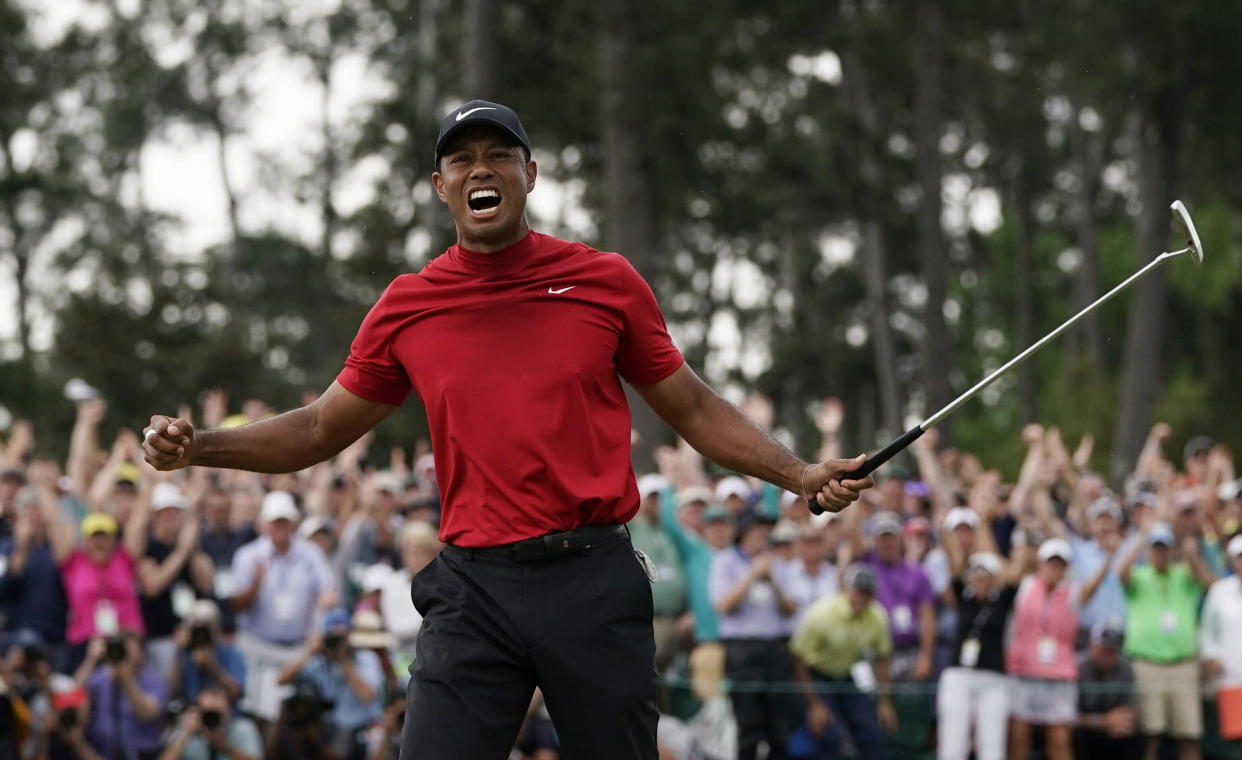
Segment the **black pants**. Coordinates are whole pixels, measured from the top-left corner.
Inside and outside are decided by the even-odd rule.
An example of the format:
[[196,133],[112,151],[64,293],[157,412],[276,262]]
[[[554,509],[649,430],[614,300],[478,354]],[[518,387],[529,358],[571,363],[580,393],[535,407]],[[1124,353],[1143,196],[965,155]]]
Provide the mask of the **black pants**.
[[416,658],[411,670],[401,754],[403,760],[504,760],[511,751],[536,685],[540,687],[567,760],[655,760],[657,719],[651,587],[626,535],[597,541],[588,551],[525,564],[449,546],[413,580],[413,602],[424,618],[416,644]]
[[797,697],[788,690],[792,677],[792,662],[785,639],[725,640],[726,656],[726,673],[733,685],[731,700],[738,731],[738,759],[743,760],[754,758],[760,743],[766,741],[769,747],[767,758],[774,760],[786,757],[786,745],[795,724]]
[[1107,732],[1094,729],[1079,728],[1074,731],[1074,757],[1079,758],[1107,758],[1111,760],[1142,760],[1145,751],[1146,739],[1142,734],[1118,738],[1110,736]]

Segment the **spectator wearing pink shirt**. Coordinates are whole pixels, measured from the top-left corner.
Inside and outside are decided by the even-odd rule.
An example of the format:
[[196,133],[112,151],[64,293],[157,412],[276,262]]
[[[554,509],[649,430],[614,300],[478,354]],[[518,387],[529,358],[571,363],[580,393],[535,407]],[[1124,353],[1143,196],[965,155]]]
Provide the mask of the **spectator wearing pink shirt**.
[[71,646],[70,663],[74,668],[85,656],[87,643],[91,638],[112,636],[122,629],[145,634],[136,585],[136,560],[144,555],[145,547],[147,508],[143,505],[136,509],[127,522],[123,542],[118,542],[119,529],[115,519],[103,512],[89,513],[81,523],[82,544],[76,544],[73,527],[60,518],[47,527],[54,558],[59,566],[68,604],[66,640]]
[[1052,537],[1041,544],[1037,553],[1038,569],[1022,581],[1017,593],[1012,620],[1012,636],[1006,654],[1006,670],[1013,677],[1010,708],[1009,757],[1026,757],[1030,749],[1033,726],[1042,726],[1045,731],[1045,755],[1051,760],[1069,760],[1072,756],[1072,730],[1077,718],[1077,661],[1074,647],[1076,636],[1080,592],[1072,584],[1066,573],[1072,554],[1068,542]]

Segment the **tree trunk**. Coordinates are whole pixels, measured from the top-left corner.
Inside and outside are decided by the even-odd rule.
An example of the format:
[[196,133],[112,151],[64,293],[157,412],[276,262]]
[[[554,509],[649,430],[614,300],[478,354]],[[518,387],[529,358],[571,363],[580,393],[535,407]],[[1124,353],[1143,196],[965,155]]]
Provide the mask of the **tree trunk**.
[[[1122,371],[1121,399],[1114,440],[1111,473],[1117,482],[1133,469],[1144,441],[1161,383],[1160,371],[1167,307],[1167,276],[1165,267],[1155,269],[1136,283],[1130,305]],[[1169,206],[1173,199],[1181,132],[1181,96],[1174,87],[1168,87],[1158,93],[1148,113],[1142,117],[1139,140],[1141,214],[1138,220],[1138,265],[1145,265],[1166,248],[1171,230]]]
[[[901,412],[896,370],[896,347],[889,317],[890,309],[887,294],[886,247],[881,225],[873,216],[862,221],[863,233],[862,254],[864,258],[867,300],[882,426],[886,429],[875,433],[886,433],[885,437],[895,437],[902,432]],[[869,439],[865,445],[870,446],[875,442]]]
[[[951,344],[943,311],[946,295],[946,254],[941,225],[942,202],[941,193],[942,172],[939,148],[945,105],[944,45],[945,29],[944,13],[939,0],[928,0],[919,3],[916,15],[915,44],[916,56],[915,139],[917,152],[916,167],[918,182],[921,189],[921,202],[917,218],[919,254],[928,297],[924,316],[925,336],[923,344],[923,378],[928,411],[938,409],[950,400],[949,372],[951,367]],[[951,425],[942,425],[940,436],[945,443],[951,440]]]
[[[633,9],[631,0],[618,0],[597,5],[597,59],[600,75],[600,116],[605,190],[603,240],[604,247],[624,254],[643,277],[651,282],[657,274],[655,255],[657,246],[655,224],[656,213],[648,189],[652,185],[642,151],[643,120],[640,108],[645,100],[635,89]],[[640,437],[632,452],[632,460],[637,471],[651,471],[654,466],[652,451],[668,438],[668,427],[631,391],[627,391],[635,429]]]
[[[1070,135],[1079,171],[1079,187],[1075,199],[1078,210],[1076,237],[1082,260],[1074,286],[1073,312],[1077,313],[1100,296],[1099,249],[1095,213],[1095,204],[1100,186],[1104,138],[1099,134],[1094,134],[1080,128],[1075,118],[1070,124]],[[1069,355],[1085,357],[1096,368],[1102,368],[1105,362],[1103,333],[1099,312],[1094,312],[1084,317],[1070,332],[1068,339]]]
[[[1018,173],[1011,193],[1016,223],[1014,274],[1015,312],[1015,352],[1023,350],[1034,342],[1034,301],[1032,284],[1032,242],[1035,225],[1025,172],[1023,168]],[[1036,420],[1035,365],[1030,362],[1023,362],[1016,368],[1017,382],[1018,417],[1022,425]]]
[[495,69],[496,5],[495,0],[467,0],[464,17],[465,23],[465,38],[463,48],[463,63],[464,81],[468,98],[495,99]]

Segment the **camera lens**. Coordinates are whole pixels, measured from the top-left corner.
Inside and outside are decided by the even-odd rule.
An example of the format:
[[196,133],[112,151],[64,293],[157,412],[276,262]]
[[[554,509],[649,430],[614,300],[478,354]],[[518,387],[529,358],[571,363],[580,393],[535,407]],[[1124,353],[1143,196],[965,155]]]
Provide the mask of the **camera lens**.
[[119,639],[114,639],[107,642],[105,656],[110,662],[117,663],[123,662],[126,658],[126,648],[124,642]]
[[78,722],[78,709],[75,707],[68,707],[60,712],[58,716],[58,722],[61,728],[68,730],[74,728]]
[[222,723],[223,716],[219,711],[211,710],[202,711],[201,717],[203,726],[208,729],[214,729],[219,727]]

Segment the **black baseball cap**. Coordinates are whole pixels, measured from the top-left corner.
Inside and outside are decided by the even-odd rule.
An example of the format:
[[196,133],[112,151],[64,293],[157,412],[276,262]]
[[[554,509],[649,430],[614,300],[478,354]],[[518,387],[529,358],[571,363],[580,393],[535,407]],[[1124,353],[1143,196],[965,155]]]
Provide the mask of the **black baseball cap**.
[[508,107],[498,103],[476,99],[468,102],[448,113],[442,121],[436,143],[434,159],[437,166],[447,145],[454,135],[465,127],[477,125],[487,125],[500,130],[525,148],[529,156],[531,149],[529,139],[516,113]]

